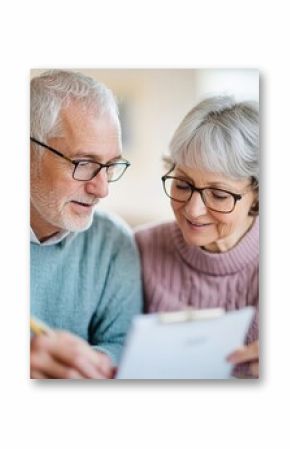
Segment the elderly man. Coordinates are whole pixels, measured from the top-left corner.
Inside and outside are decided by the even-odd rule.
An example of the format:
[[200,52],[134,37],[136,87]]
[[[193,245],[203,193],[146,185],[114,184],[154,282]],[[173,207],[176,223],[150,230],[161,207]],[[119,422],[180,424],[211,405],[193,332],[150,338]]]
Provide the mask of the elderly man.
[[104,213],[94,211],[97,202],[108,195],[108,183],[119,180],[130,164],[122,158],[120,132],[117,107],[112,94],[105,86],[79,73],[53,70],[31,80],[31,311],[32,315],[46,323],[54,331],[32,337],[30,362],[31,378],[70,378],[74,379],[93,378],[112,378],[131,319],[141,308],[141,287],[138,255],[129,230],[122,222]]

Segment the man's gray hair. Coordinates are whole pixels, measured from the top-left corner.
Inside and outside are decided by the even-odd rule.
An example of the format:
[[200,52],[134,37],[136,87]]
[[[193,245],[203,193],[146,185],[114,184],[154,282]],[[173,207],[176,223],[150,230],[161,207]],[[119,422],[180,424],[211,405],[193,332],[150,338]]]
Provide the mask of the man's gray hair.
[[195,167],[222,174],[228,177],[237,179],[250,178],[257,184],[259,179],[259,118],[258,103],[253,101],[235,102],[234,98],[229,96],[217,96],[206,99],[201,102],[188,113],[177,129],[170,143],[170,156],[173,162],[177,164]]
[[77,72],[61,70],[49,70],[31,80],[31,99],[30,110],[31,136],[46,143],[49,138],[62,136],[62,125],[60,115],[60,111],[72,102],[77,102],[83,107],[88,110],[95,110],[98,116],[108,114],[118,122],[118,110],[116,102],[112,93],[106,86],[90,77]]

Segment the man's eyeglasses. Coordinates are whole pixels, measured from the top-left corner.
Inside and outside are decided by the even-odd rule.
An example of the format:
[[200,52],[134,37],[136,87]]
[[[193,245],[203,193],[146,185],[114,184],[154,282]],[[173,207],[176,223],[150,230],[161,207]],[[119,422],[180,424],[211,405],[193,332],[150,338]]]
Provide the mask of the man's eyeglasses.
[[198,188],[193,185],[190,182],[179,177],[169,176],[173,169],[171,169],[168,173],[161,178],[162,180],[164,190],[167,196],[175,201],[182,203],[187,203],[191,198],[194,192],[198,192],[207,208],[213,211],[223,213],[231,213],[234,209],[237,201],[241,200],[243,195],[248,192],[241,194],[232,193],[226,190],[215,188]]
[[73,160],[64,155],[59,151],[32,137],[30,137],[30,140],[40,146],[50,151],[56,155],[70,162],[74,166],[72,175],[73,179],[80,181],[90,181],[105,167],[106,171],[108,182],[114,182],[120,179],[131,164],[126,160],[118,160],[114,162],[110,162],[106,164],[85,159]]

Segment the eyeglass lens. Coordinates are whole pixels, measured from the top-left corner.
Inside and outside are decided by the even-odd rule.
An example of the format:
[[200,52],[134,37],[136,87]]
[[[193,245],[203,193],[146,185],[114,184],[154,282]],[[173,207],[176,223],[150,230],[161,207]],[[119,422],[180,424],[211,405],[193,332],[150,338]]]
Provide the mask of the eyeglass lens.
[[98,164],[90,162],[80,162],[76,167],[74,174],[74,178],[77,180],[90,180],[103,168],[106,170],[107,177],[108,181],[115,181],[119,179],[123,174],[127,168],[127,164],[122,162],[109,165],[108,167],[101,167]]
[[[206,188],[200,192],[203,200],[206,206],[214,210],[222,212],[227,212],[231,211],[234,207],[235,203],[235,199],[231,194],[218,189]],[[187,202],[191,197],[194,191],[192,186],[188,183],[182,180],[178,179],[166,178],[164,185],[165,191],[168,196],[174,200],[181,202]]]

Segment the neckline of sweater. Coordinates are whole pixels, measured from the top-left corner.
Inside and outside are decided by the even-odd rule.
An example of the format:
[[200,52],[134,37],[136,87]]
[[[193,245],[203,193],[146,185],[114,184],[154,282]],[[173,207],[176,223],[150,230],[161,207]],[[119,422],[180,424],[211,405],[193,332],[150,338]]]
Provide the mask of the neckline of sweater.
[[181,258],[189,265],[199,271],[214,275],[224,275],[233,273],[241,270],[248,264],[257,260],[259,256],[259,217],[256,217],[255,223],[235,247],[226,252],[220,253],[212,253],[195,246],[191,246],[186,243],[176,222],[172,222],[170,231],[173,242]]

